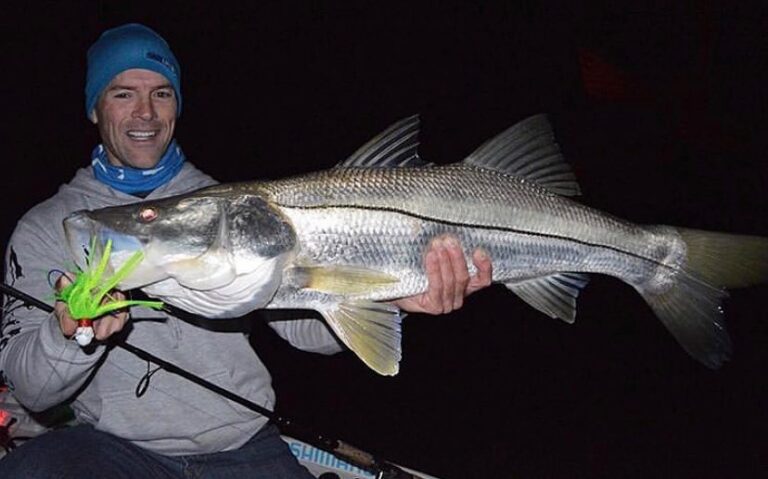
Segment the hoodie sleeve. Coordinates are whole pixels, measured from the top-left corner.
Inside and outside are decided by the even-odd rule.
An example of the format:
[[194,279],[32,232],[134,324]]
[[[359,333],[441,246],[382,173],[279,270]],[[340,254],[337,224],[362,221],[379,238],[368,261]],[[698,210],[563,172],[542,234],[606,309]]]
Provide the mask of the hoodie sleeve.
[[[56,405],[70,398],[87,380],[106,348],[102,345],[88,352],[78,346],[74,340],[66,339],[62,334],[55,315],[25,306],[16,298],[6,297],[0,327],[0,381],[7,383],[20,403],[34,411],[40,411]],[[72,269],[64,264],[67,258],[62,241],[54,232],[58,226],[53,218],[49,218],[45,215],[32,215],[28,214],[18,224],[11,238],[5,257],[6,283],[32,296],[50,304],[54,303],[52,287],[48,283],[49,271]]]
[[336,338],[322,321],[315,319],[276,321],[268,323],[277,333],[281,337],[297,348],[306,351],[329,355],[337,353],[344,349]]

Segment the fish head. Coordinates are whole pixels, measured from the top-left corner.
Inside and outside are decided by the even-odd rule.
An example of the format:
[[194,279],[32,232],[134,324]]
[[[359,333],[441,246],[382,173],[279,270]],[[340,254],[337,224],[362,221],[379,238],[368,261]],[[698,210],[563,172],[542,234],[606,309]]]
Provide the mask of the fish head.
[[108,242],[112,242],[107,267],[115,272],[139,251],[142,256],[141,261],[117,286],[125,290],[141,287],[172,278],[183,287],[199,290],[209,290],[223,287],[233,282],[236,277],[268,259],[293,249],[296,240],[292,228],[274,207],[258,196],[211,194],[201,192],[119,206],[79,211],[64,219],[64,227],[70,252],[81,270],[87,268],[89,253],[93,261],[98,261]]

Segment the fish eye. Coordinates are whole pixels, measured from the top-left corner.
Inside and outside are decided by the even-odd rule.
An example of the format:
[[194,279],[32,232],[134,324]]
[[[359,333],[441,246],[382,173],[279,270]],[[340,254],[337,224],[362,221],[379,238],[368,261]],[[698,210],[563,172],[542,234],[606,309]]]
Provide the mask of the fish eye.
[[142,222],[148,223],[153,221],[158,217],[158,213],[156,209],[152,207],[145,207],[140,210],[138,214],[139,218]]

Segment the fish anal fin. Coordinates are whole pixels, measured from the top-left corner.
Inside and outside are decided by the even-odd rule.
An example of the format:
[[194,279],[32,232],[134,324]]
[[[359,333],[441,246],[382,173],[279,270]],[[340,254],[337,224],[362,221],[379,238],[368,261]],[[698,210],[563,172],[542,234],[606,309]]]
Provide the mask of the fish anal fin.
[[335,295],[346,295],[363,294],[377,289],[381,287],[389,286],[400,281],[397,277],[384,272],[367,268],[353,266],[323,265],[316,266],[300,266],[292,268],[289,273],[295,286]]
[[351,350],[369,367],[381,375],[393,376],[399,372],[399,362],[402,356],[401,347],[401,318],[400,310],[392,304],[364,301],[340,303],[335,309],[320,311],[331,328],[342,342]]
[[566,163],[554,138],[554,134],[546,115],[538,114],[523,120],[504,131],[482,145],[464,160],[465,164],[498,171],[530,181],[554,193],[569,196],[580,195],[580,189],[571,167]]
[[561,273],[522,281],[506,283],[505,286],[516,294],[529,305],[553,318],[558,318],[570,324],[575,321],[576,311],[576,300],[580,291],[588,283],[588,276],[578,273]]

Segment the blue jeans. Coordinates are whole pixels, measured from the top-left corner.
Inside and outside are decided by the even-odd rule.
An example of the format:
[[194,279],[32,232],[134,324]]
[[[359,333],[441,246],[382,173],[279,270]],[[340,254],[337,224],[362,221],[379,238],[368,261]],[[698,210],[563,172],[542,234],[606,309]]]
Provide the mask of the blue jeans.
[[244,478],[287,479],[313,479],[312,475],[296,460],[286,444],[280,437],[276,427],[268,424],[244,445],[237,450],[208,454],[181,456],[166,456],[148,451],[115,436],[95,430],[91,425],[80,425],[51,431],[25,443],[0,460],[0,479],[87,479],[91,478],[130,479],[140,478],[145,479],[240,479]]

